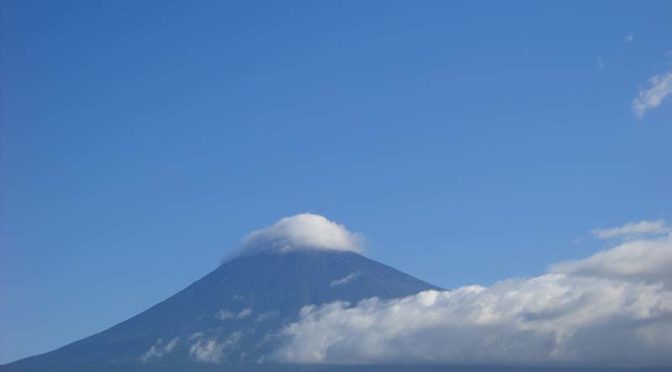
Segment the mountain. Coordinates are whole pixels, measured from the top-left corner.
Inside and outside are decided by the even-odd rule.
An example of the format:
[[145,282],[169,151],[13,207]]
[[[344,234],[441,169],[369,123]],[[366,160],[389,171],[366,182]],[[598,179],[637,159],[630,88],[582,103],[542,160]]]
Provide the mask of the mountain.
[[307,305],[320,304],[336,301],[356,302],[369,297],[390,298],[407,296],[424,290],[437,288],[397,270],[353,252],[345,251],[305,249],[287,252],[271,250],[239,255],[229,260],[207,275],[175,295],[140,314],[102,332],[47,353],[0,366],[0,371],[102,371],[184,371],[234,369],[251,370],[263,369],[268,363],[259,364],[282,342],[277,332],[296,318],[301,308]]

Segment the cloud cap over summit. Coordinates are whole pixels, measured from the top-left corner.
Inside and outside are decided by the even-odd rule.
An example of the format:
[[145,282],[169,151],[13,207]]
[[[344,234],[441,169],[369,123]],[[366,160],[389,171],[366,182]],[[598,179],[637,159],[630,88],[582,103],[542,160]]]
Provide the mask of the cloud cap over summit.
[[360,234],[350,232],[342,225],[332,221],[323,216],[310,213],[303,213],[281,219],[272,225],[252,232],[243,239],[242,252],[252,253],[269,251],[278,252],[287,252],[299,250],[322,250],[347,251],[359,253],[363,252],[362,244],[363,238]]

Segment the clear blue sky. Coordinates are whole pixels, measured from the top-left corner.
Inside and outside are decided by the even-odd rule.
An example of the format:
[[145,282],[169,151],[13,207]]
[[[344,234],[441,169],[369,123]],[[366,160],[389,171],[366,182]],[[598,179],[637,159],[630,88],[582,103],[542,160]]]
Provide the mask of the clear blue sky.
[[1,2],[1,102],[0,363],[52,349],[108,327],[157,303],[213,269],[247,232],[300,212],[320,213],[366,236],[369,256],[445,288],[537,274],[556,261],[586,256],[602,247],[587,234],[591,229],[644,219],[669,219],[672,212],[672,96],[637,119],[631,103],[652,77],[672,69],[672,1],[521,2],[371,1],[317,2],[29,1],[15,0]]

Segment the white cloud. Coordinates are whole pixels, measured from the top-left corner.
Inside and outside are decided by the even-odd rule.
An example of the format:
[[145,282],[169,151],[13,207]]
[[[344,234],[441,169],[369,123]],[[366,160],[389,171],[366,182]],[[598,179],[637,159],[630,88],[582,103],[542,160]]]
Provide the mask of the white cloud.
[[646,111],[654,108],[660,105],[665,98],[672,92],[672,70],[664,73],[656,75],[650,78],[648,87],[640,90],[637,96],[633,101],[632,105],[635,115],[639,118],[643,118]]
[[215,338],[207,339],[200,333],[191,336],[196,339],[196,342],[192,344],[189,353],[192,358],[199,362],[206,363],[221,363],[225,361],[226,357],[226,350],[237,343],[243,334],[240,332],[234,332],[224,341],[220,342]]
[[608,279],[625,280],[631,279],[653,283],[663,283],[668,289],[672,289],[672,234],[644,239],[628,240],[613,248],[596,254],[586,259],[566,262],[557,264],[550,268],[552,272],[561,273],[569,275],[599,277]]
[[263,322],[271,319],[277,316],[278,314],[277,312],[273,311],[268,311],[270,312],[266,312],[258,314],[255,319],[256,322]]
[[354,306],[342,302],[306,307],[302,310],[298,321],[285,328],[282,333],[287,342],[272,355],[272,359],[288,362],[329,363],[414,363],[487,364],[510,365],[672,365],[672,293],[670,284],[672,261],[672,235],[667,235],[623,242],[610,249],[583,260],[559,264],[543,275],[527,279],[504,280],[489,287],[474,285],[447,291],[426,291],[406,298],[383,301],[375,298],[362,301]]
[[235,313],[225,309],[223,309],[217,312],[216,317],[218,319],[224,321],[224,320],[237,319],[243,319],[247,317],[252,314],[252,309],[248,308],[246,308],[237,313]]
[[630,34],[628,34],[627,36],[626,34],[625,41],[627,43],[633,43],[634,41],[634,35]]
[[273,225],[250,233],[243,241],[243,251],[252,252],[262,250],[272,250],[283,252],[306,249],[319,250],[328,250],[361,252],[361,239],[360,235],[349,232],[344,226],[331,221],[322,216],[308,213],[304,213],[281,219]]
[[662,234],[670,231],[670,229],[663,220],[650,221],[644,220],[643,221],[626,223],[626,224],[618,227],[594,229],[591,232],[594,236],[600,239],[610,239],[618,237],[623,237],[625,238],[639,235],[656,234]]
[[190,349],[190,355],[196,360],[200,362],[207,363],[219,363],[223,361],[223,357],[224,355],[223,350],[224,348],[222,344],[220,344],[214,339],[206,340],[200,339],[194,343]]
[[352,272],[344,277],[334,280],[330,283],[330,286],[333,287],[347,284],[358,278],[361,273],[359,272]]
[[141,356],[142,363],[145,363],[152,359],[156,359],[160,358],[169,353],[176,347],[179,341],[179,337],[176,337],[167,343],[163,343],[163,339],[158,339],[150,348],[146,353]]
[[252,315],[252,309],[248,308],[246,308],[238,313],[236,317],[238,319],[242,319],[248,317],[251,313]]
[[236,315],[236,314],[233,313],[227,310],[221,310],[217,312],[216,317],[217,319],[221,320],[225,320],[234,319]]

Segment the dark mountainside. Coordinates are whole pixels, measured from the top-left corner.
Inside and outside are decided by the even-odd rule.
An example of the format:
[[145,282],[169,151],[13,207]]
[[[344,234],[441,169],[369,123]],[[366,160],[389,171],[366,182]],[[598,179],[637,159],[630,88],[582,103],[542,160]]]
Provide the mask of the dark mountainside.
[[[274,335],[285,325],[295,319],[303,305],[318,304],[340,300],[352,302],[375,296],[382,298],[402,297],[435,287],[392,268],[352,252],[303,250],[287,253],[270,252],[242,255],[223,264],[212,272],[170,298],[134,317],[104,331],[51,352],[17,361],[0,367],[0,371],[67,372],[202,372],[228,371],[251,372],[315,371],[320,372],[436,372],[441,371],[464,372],[505,372],[616,371],[620,372],[641,371],[665,371],[665,368],[562,368],[455,366],[431,365],[372,365],[368,366],[275,364],[271,362],[259,363],[260,359],[269,354],[282,340]],[[194,348],[199,345],[207,350],[208,340],[215,340],[221,344],[231,340],[217,360],[199,360]]]
[[[17,361],[0,367],[0,371],[182,371],[235,369],[246,370],[267,369],[258,362],[282,341],[275,335],[284,325],[295,319],[303,306],[340,300],[354,302],[370,297],[391,298],[407,296],[424,290],[437,288],[390,267],[351,252],[304,250],[286,253],[266,252],[239,256],[226,262],[212,272],[175,295],[144,312],[104,331],[51,352]],[[223,352],[215,355],[207,352],[209,340],[228,344]],[[277,364],[271,370],[279,370]]]

